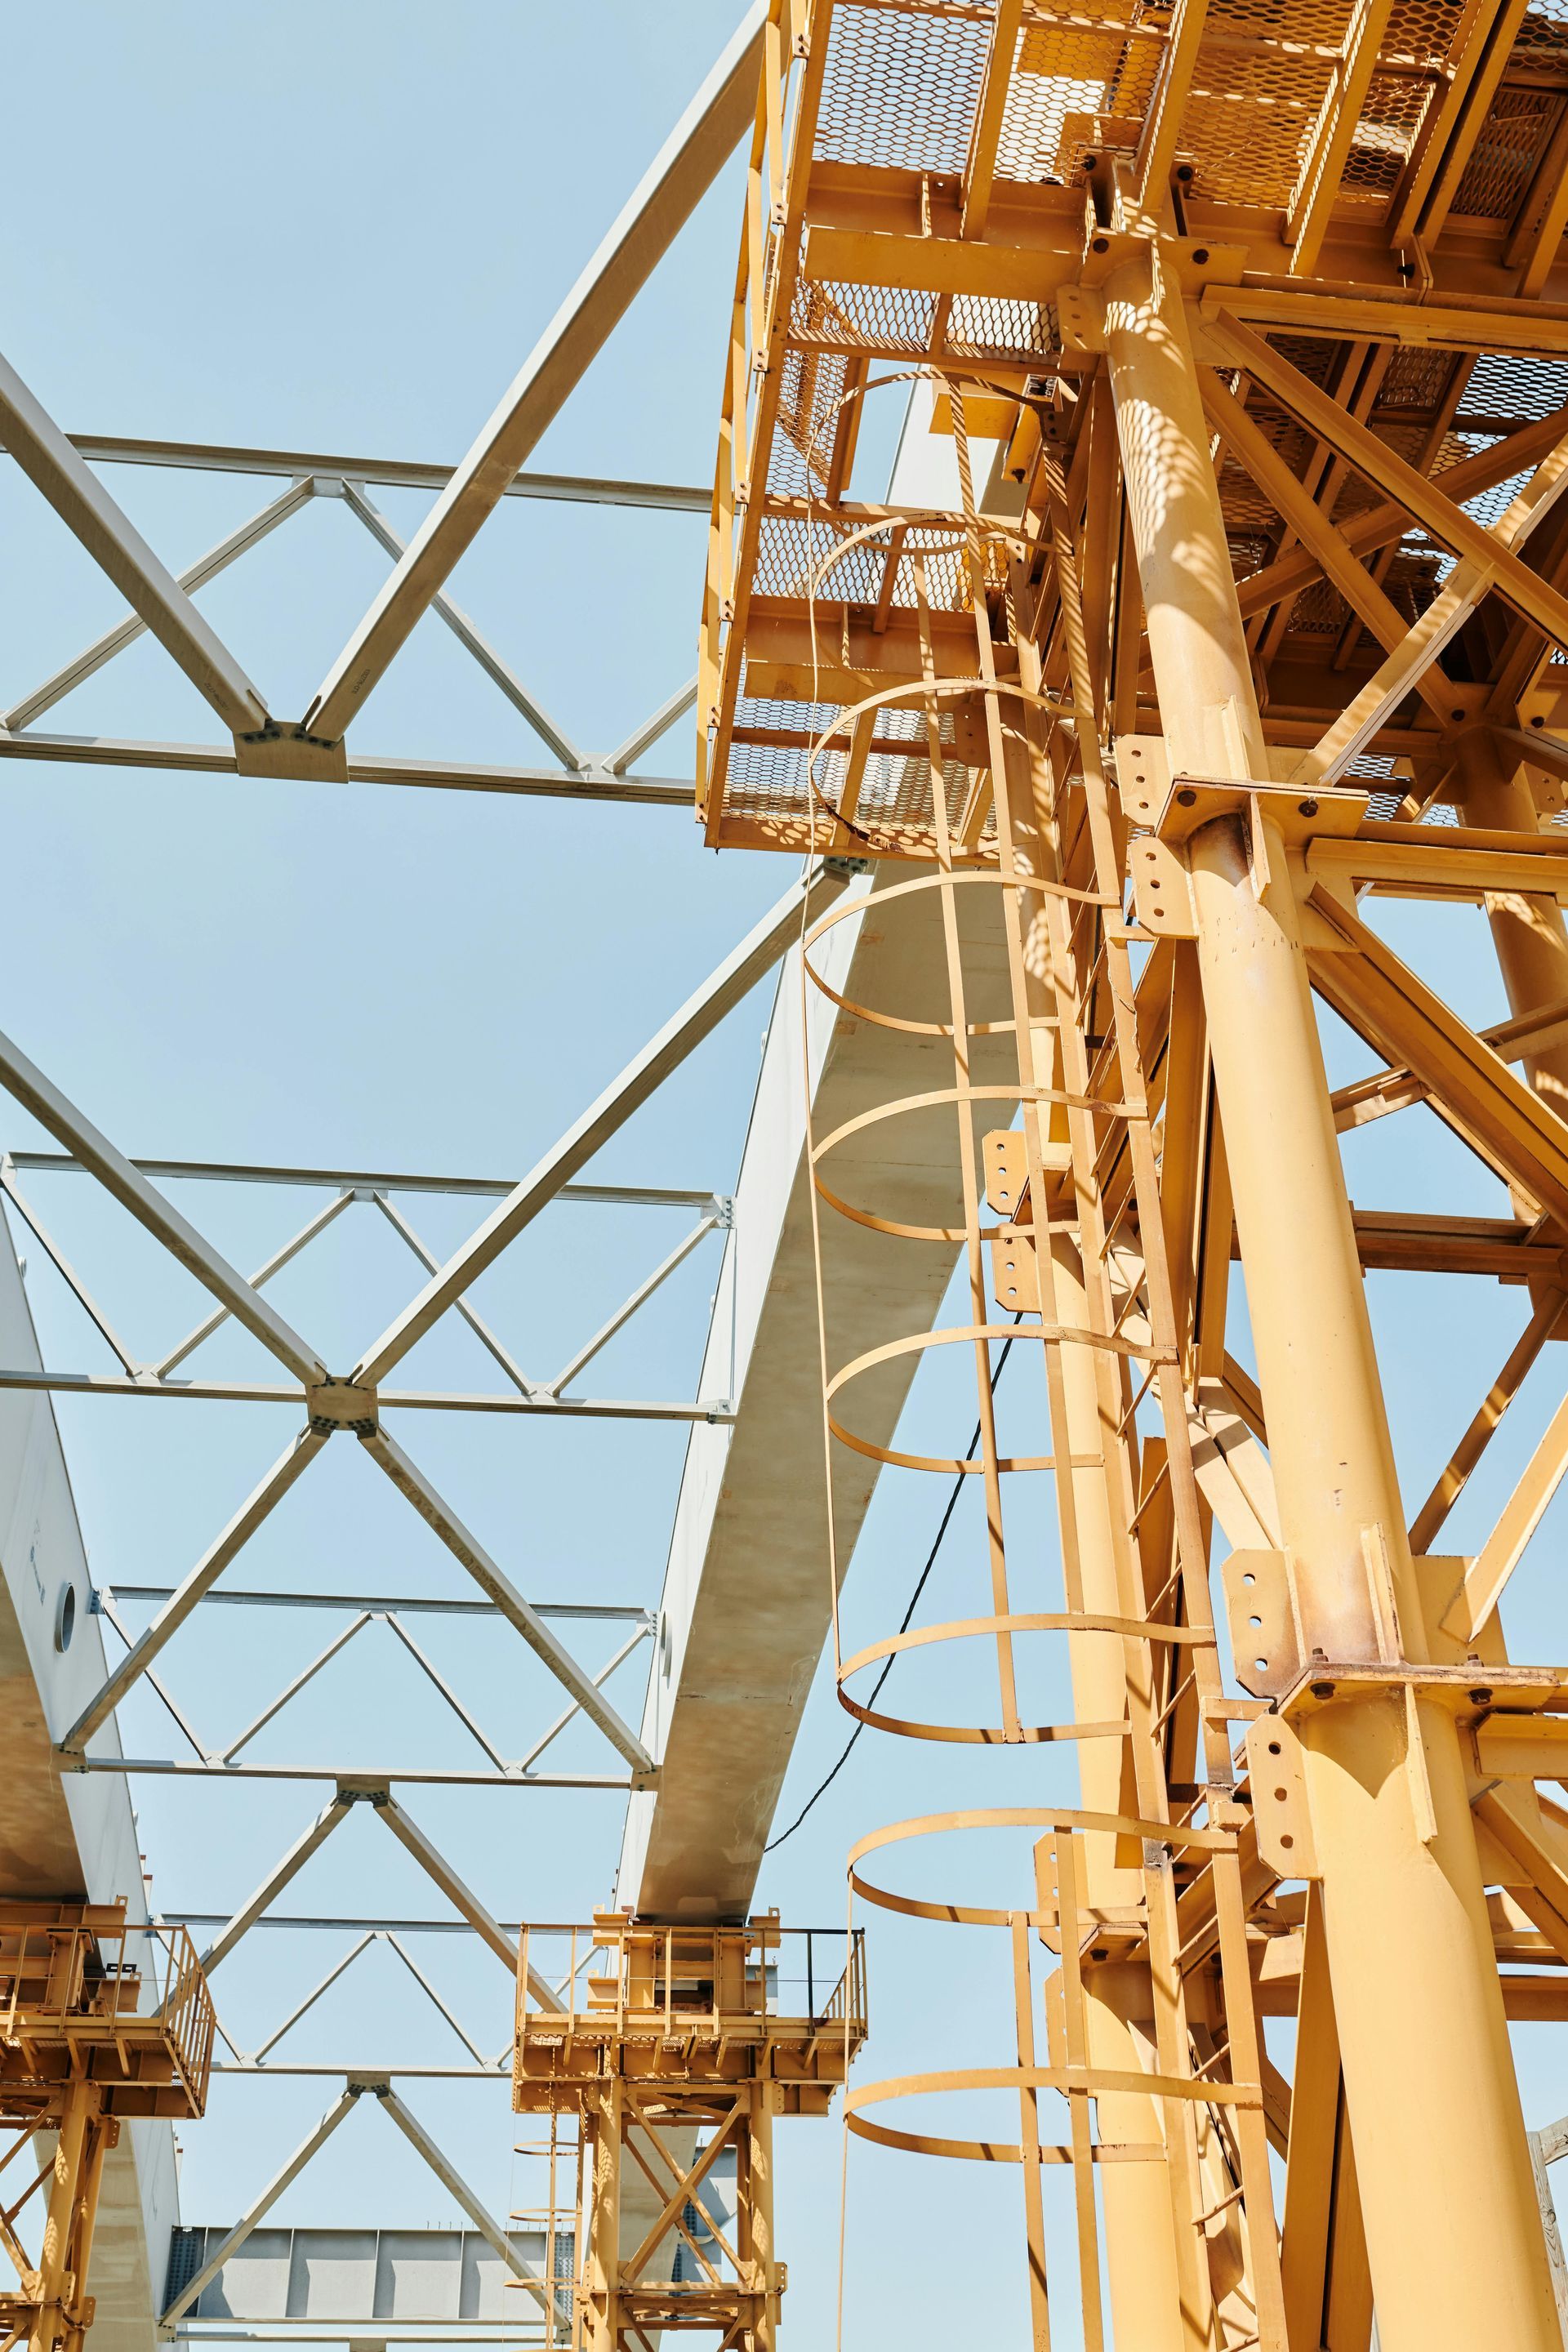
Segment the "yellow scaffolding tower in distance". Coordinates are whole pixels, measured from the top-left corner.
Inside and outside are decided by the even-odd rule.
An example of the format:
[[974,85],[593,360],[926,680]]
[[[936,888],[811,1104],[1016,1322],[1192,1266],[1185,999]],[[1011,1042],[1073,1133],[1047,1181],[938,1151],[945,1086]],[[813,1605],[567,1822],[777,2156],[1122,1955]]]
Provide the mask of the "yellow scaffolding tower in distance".
[[[584,2196],[575,2277],[548,2302],[546,2344],[582,2352],[637,2352],[667,2330],[714,2336],[722,2352],[774,2352],[785,2273],[774,2244],[773,2122],[778,2115],[825,2116],[866,2035],[863,1938],[836,1930],[783,1930],[774,1913],[732,1927],[674,1927],[605,1911],[586,1927],[522,1930],[512,2098],[517,2111],[551,2117],[552,2150],[562,2119],[574,2119]],[[732,2190],[717,2197],[720,2171],[732,2174]]]
[[[125,2116],[195,2117],[204,2113],[216,2023],[205,1976],[185,1929],[140,1927],[127,1921],[124,1898],[104,1904],[0,1898],[0,2128],[12,2136],[0,2160],[0,2242],[17,2277],[15,2291],[0,2294],[0,2352],[80,2352],[96,2307],[89,2288],[90,2256],[104,2162]],[[36,2258],[19,2233],[22,2213],[35,2197],[43,2197]]]
[[[926,1045],[921,1087],[857,1123],[947,1106],[962,1221],[919,1230],[840,1187],[837,1132],[811,1141],[820,1212],[960,1255],[964,1319],[900,1345],[962,1349],[973,1365],[980,1443],[959,1461],[879,1449],[855,1424],[864,1360],[826,1363],[830,1444],[976,1482],[985,1500],[976,1613],[839,1657],[845,1705],[902,1737],[1075,1749],[1079,1803],[936,1816],[870,1833],[850,1860],[863,1898],[1013,1941],[1006,2064],[856,2088],[850,2129],[886,2138],[878,2104],[939,2088],[1010,2097],[1017,2136],[1005,2145],[900,2133],[897,2144],[1019,2166],[1033,2343],[1050,2341],[1044,2171],[1070,2168],[1079,2324],[1088,2352],[1367,2352],[1500,2346],[1544,2352],[1563,2340],[1507,2028],[1510,2015],[1568,2018],[1568,1814],[1536,1787],[1568,1771],[1568,1670],[1510,1664],[1498,1604],[1568,1464],[1566,1407],[1474,1556],[1440,1552],[1442,1527],[1531,1365],[1563,1328],[1568,1241],[1568,19],[1546,0],[1303,0],[1288,18],[1238,1],[773,0],[752,147],[710,532],[700,696],[699,813],[708,842],[902,861],[942,911],[938,1004],[850,1008]],[[1367,1266],[1495,1276],[1529,1285],[1529,1324],[1422,1507],[1402,1501],[1362,1277]],[[1352,1212],[1338,1136],[1425,1102],[1508,1191],[1498,1218]],[[1513,1017],[1480,1035],[1366,921],[1374,894],[1484,907]],[[868,1864],[889,1843],[959,1828],[1035,1831],[1035,1882],[981,1905],[911,1904]],[[911,384],[952,457],[944,504],[873,503],[850,494],[865,405]],[[995,1707],[971,1722],[869,1715],[856,1695],[870,1664],[939,1643],[986,1646]],[[1037,1436],[1003,1447],[992,1383],[1007,1339],[1039,1366]],[[1330,1094],[1314,994],[1373,1049],[1375,1075]],[[1232,1251],[1242,1260],[1256,1381],[1226,1346]],[[1060,1558],[1050,1565],[1016,1490],[1047,1477]],[[1064,1649],[1073,1720],[1042,1721],[1036,1692]],[[1293,2080],[1268,2061],[1259,2019],[1295,2017]]]

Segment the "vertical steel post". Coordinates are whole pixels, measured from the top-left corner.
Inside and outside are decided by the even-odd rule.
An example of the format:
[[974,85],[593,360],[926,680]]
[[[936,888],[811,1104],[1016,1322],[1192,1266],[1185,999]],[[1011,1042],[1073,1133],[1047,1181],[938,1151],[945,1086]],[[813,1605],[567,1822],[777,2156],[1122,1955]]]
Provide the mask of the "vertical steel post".
[[[1107,2270],[1114,2340],[1146,2352],[1203,2352],[1212,2339],[1212,2307],[1189,2250],[1188,2276],[1197,2292],[1184,2292],[1168,2166],[1152,2161],[1103,2166],[1099,2183],[1109,2259]],[[1069,1345],[1060,1349],[1061,1401],[1068,1455],[1088,1465],[1058,1472],[1070,1490],[1070,1512],[1062,1513],[1062,1544],[1072,1548],[1083,1611],[1115,1617],[1124,1612],[1111,1489],[1103,1466],[1120,1445],[1121,1395],[1108,1402],[1105,1358],[1090,1346]],[[1083,1989],[1088,2063],[1103,2073],[1135,2076],[1151,2063],[1155,2037],[1147,1970],[1108,1965],[1088,1972]],[[1076,1717],[1080,1721],[1119,1722],[1127,1706],[1127,1646],[1118,1635],[1074,1632],[1067,1642]],[[1036,940],[1022,962],[1030,1040],[1018,1076],[1047,1090],[1073,1087],[1072,1074],[1057,1065],[1059,1004]],[[1049,1280],[1042,1259],[1042,1292],[1065,1327],[1088,1331],[1094,1324],[1085,1265],[1066,1234],[1051,1235],[1039,1203],[1040,1249],[1050,1253]],[[1081,1802],[1090,1811],[1113,1815],[1121,1810],[1125,1741],[1120,1736],[1076,1743]],[[1099,2129],[1107,2141],[1165,2147],[1158,2103],[1147,2095],[1126,2091],[1097,2095]],[[1117,1868],[1115,1835],[1091,1832],[1083,1840],[1086,1895],[1090,1903],[1109,1906],[1138,1898],[1141,1874]],[[1005,758],[1003,771],[1015,856],[1027,868],[1038,854],[1030,783],[1019,762]],[[1039,913],[1026,898],[1016,913],[1005,906],[1003,922],[1017,919],[1028,938]],[[1039,1145],[1048,1141],[1049,1110],[1041,1108]]]
[[[1148,2352],[1187,2352],[1209,2340],[1210,2314],[1194,2309],[1182,2289],[1170,2188],[1163,2163],[1105,2165],[1099,2184],[1104,2216],[1113,2341]],[[1147,1973],[1123,1965],[1086,1971],[1084,2003],[1089,2061],[1092,2068],[1134,2075],[1152,2063],[1154,2030],[1152,2014],[1133,2015],[1141,1999],[1147,2004]],[[1113,1616],[1122,1613],[1108,1481],[1099,1467],[1068,1472],[1073,1486],[1078,1559],[1084,1611]],[[1126,1706],[1126,1644],[1116,1635],[1073,1633],[1068,1643],[1075,1713],[1083,1721],[1117,1721]],[[1084,1346],[1061,1349],[1068,1448],[1074,1457],[1098,1458],[1106,1441],[1095,1351]],[[1088,1811],[1114,1814],[1121,1811],[1124,1740],[1120,1738],[1078,1743],[1081,1801]],[[1101,2093],[1097,2101],[1100,2133],[1108,2141],[1163,2145],[1161,2117],[1155,2099],[1135,2092]],[[1084,1838],[1085,1891],[1090,1904],[1109,1906],[1137,1896],[1140,1874],[1116,1869],[1114,1836],[1092,1832]],[[1057,1308],[1066,1323],[1088,1328],[1090,1311],[1077,1253],[1059,1237],[1052,1244]]]
[[779,2268],[775,2254],[773,2219],[773,2092],[766,2081],[754,2084],[742,2162],[737,2170],[745,2174],[744,2224],[749,2243],[741,2250],[750,2254],[758,2298],[753,2332],[754,2352],[776,2352],[780,2315]]
[[[1568,932],[1562,909],[1553,898],[1510,894],[1488,898],[1486,910],[1511,1012],[1519,1015],[1568,996]],[[1466,824],[1531,834],[1540,830],[1540,815],[1522,767],[1511,755],[1500,751],[1490,731],[1478,727],[1458,738],[1459,809]],[[1523,1066],[1532,1086],[1561,1116],[1568,1115],[1568,1044],[1560,1044],[1539,1055],[1526,1054]]]
[[78,2281],[73,2307],[76,2316],[65,2337],[66,2352],[83,2352],[87,2326],[92,2316],[95,2302],[84,2291],[89,2275],[105,2158],[110,2148],[117,2143],[120,2125],[114,2118],[103,2116],[100,2109],[90,2115],[85,2147],[70,2261]]
[[618,2079],[610,2079],[600,2086],[594,2102],[593,2182],[587,2271],[586,2352],[617,2352],[621,2342],[620,2308],[620,2186],[624,2132],[622,2084]]
[[84,2157],[89,2126],[99,2115],[101,2096],[96,2085],[83,2077],[73,2081],[65,2095],[38,2266],[39,2308],[30,2340],[29,2352],[53,2352],[70,2332],[69,2312],[79,2305],[85,2282],[72,2271],[72,2255],[84,2171]]
[[[1440,1705],[1379,1697],[1327,1704],[1304,1726],[1308,1791],[1321,1880],[1330,1965],[1383,2352],[1421,2352],[1505,2341],[1513,2352],[1562,2352],[1456,1730]],[[1291,888],[1276,828],[1226,817],[1201,829],[1190,847],[1204,990],[1284,1538],[1293,1562],[1306,1643],[1338,1660],[1376,1658],[1376,1559],[1385,1559],[1406,1654],[1420,1658],[1426,1644]],[[1107,347],[1162,716],[1173,772],[1266,778],[1262,733],[1180,292],[1152,236],[1109,281]]]

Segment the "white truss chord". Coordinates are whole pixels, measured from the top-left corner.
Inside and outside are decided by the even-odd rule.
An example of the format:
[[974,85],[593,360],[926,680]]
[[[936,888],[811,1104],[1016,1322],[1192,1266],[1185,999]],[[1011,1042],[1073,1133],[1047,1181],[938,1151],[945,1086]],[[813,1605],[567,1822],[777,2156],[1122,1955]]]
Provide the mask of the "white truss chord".
[[156,1615],[60,1742],[62,1752],[78,1756],[205,1593],[327,1443],[325,1432],[302,1428],[212,1546]]
[[[0,717],[0,730],[17,730],[26,728],[148,630],[149,623],[135,612],[99,637],[95,642]],[[314,493],[311,482],[299,479],[178,576],[176,586],[187,593],[207,583],[307,503]]]
[[361,1440],[369,1454],[573,1696],[637,1774],[650,1770],[652,1760],[640,1740],[595,1687],[592,1680],[562,1646],[477,1539],[456,1517],[420,1470],[384,1430],[376,1428]]
[[261,729],[269,722],[267,705],[251,681],[189,598],[8,362],[0,357],[0,434],[13,457],[226,724],[237,736]]
[[365,1356],[353,1377],[363,1385],[375,1386],[547,1204],[798,939],[803,923],[815,919],[847,884],[848,869],[822,863],[810,869],[780,900],[536,1167],[509,1195]]
[[65,1144],[106,1190],[307,1387],[326,1380],[326,1370],[309,1345],[211,1245],[130,1160],[112,1145],[8,1037],[0,1034],[0,1083],[59,1141]]
[[[491,646],[468,615],[441,591],[430,599],[430,607],[568,771],[575,772],[587,764],[583,754],[520,680],[502,656]],[[356,482],[346,478],[342,486],[343,499],[384,551],[399,562],[406,552],[406,543]]]
[[766,8],[756,1],[426,519],[324,682],[304,722],[318,738],[339,740],[527,457],[752,123]]

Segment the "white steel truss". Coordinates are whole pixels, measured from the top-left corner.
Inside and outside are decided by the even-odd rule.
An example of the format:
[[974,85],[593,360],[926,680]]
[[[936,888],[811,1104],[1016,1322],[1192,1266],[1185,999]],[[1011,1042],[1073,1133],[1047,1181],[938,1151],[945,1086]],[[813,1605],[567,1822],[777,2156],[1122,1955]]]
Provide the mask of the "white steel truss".
[[[342,2093],[162,2313],[162,2333],[184,2337],[203,2291],[363,2099],[380,2108],[538,2304],[548,2302],[502,2224],[393,2085],[403,2077],[503,2078],[508,2060],[442,1991],[410,1946],[416,1937],[454,1932],[480,1943],[514,1976],[519,1948],[417,1815],[405,1792],[460,1789],[653,1790],[656,1759],[609,1692],[658,1635],[653,1611],[528,1600],[385,1419],[434,1412],[532,1416],[539,1421],[727,1425],[735,1416],[731,1394],[620,1400],[579,1393],[581,1376],[733,1213],[725,1193],[594,1183],[589,1163],[846,887],[853,867],[834,859],[813,865],[520,1181],[405,1171],[129,1158],[19,1046],[0,1036],[0,1084],[58,1147],[0,1151],[0,1192],[114,1362],[114,1370],[0,1362],[0,1392],[298,1406],[300,1426],[184,1574],[166,1584],[101,1583],[91,1602],[123,1650],[56,1743],[68,1773],[328,1784],[330,1791],[242,1904],[213,1925],[205,1966],[219,1969],[255,1931],[342,1927],[346,1946],[287,2011],[238,2041],[220,2023],[228,2079],[337,2074]],[[125,598],[127,611],[0,712],[0,760],[488,793],[686,809],[689,778],[632,772],[696,707],[697,679],[677,684],[615,748],[585,751],[447,587],[457,562],[503,499],[705,515],[707,490],[686,485],[527,472],[525,461],[749,127],[767,11],[755,1],[467,456],[455,467],[303,451],[67,434],[0,358],[0,445]],[[199,593],[319,500],[336,501],[389,559],[389,576],[300,719],[281,720],[199,609]],[[477,1590],[469,1599],[242,1589],[236,1563],[334,1437],[349,1435],[450,1552]],[[550,1365],[479,1311],[473,1286],[549,1208],[566,1201],[672,1211],[682,1224],[613,1309]],[[327,1670],[370,1655],[370,1640],[394,1643],[485,1759],[472,1769],[398,1764],[382,1756],[295,1763],[258,1760],[252,1747]],[[439,618],[529,731],[523,757],[503,765],[370,753],[344,741],[366,701],[426,611]],[[208,1295],[205,1309],[174,1345],[146,1351],[103,1307],[35,1198],[36,1183],[88,1175]],[[353,1210],[389,1228],[419,1267],[423,1285],[345,1375],[271,1302],[270,1286]],[[187,1694],[168,1649],[199,1612],[210,1628],[233,1606],[333,1611],[330,1638],[262,1706],[209,1736],[214,1690]],[[384,1946],[466,2054],[455,2066],[403,2052],[373,2069],[295,2060],[289,2036]],[[205,744],[49,731],[38,723],[150,634],[201,693],[228,740]],[[331,1922],[279,1913],[277,1900],[349,1819],[377,1820],[450,1907],[447,1918],[405,1920],[374,1912]],[[260,478],[266,501],[175,576],[131,522],[95,469],[130,465]],[[526,1644],[561,1689],[560,1711],[504,1742],[424,1644],[418,1627],[427,1612],[474,1616]],[[216,1181],[310,1190],[321,1197],[247,1276],[218,1251],[165,1190]],[[501,1385],[484,1393],[386,1385],[404,1358],[448,1314],[461,1319],[498,1368]],[[168,1756],[122,1753],[116,1713],[142,1690],[164,1710],[182,1746]],[[273,1377],[210,1377],[200,1367],[206,1343],[237,1325],[272,1359]],[[444,1256],[421,1231],[420,1200],[470,1200],[484,1214],[468,1241]],[[610,1751],[602,1771],[553,1770],[551,1750],[569,1727],[586,1724]],[[433,493],[429,514],[406,538],[382,511],[376,494],[394,488]],[[530,1970],[532,2001],[555,2009],[565,1989]],[[574,1644],[602,1636],[605,1646],[587,1662]]]

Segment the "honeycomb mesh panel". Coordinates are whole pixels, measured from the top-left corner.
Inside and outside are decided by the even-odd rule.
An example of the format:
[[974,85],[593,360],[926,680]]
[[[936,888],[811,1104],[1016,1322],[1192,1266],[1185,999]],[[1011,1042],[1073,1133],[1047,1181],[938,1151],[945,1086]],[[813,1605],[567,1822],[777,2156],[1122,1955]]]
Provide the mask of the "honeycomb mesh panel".
[[833,15],[813,152],[823,161],[955,174],[963,169],[991,37],[988,17],[963,19],[898,10],[838,5]]

